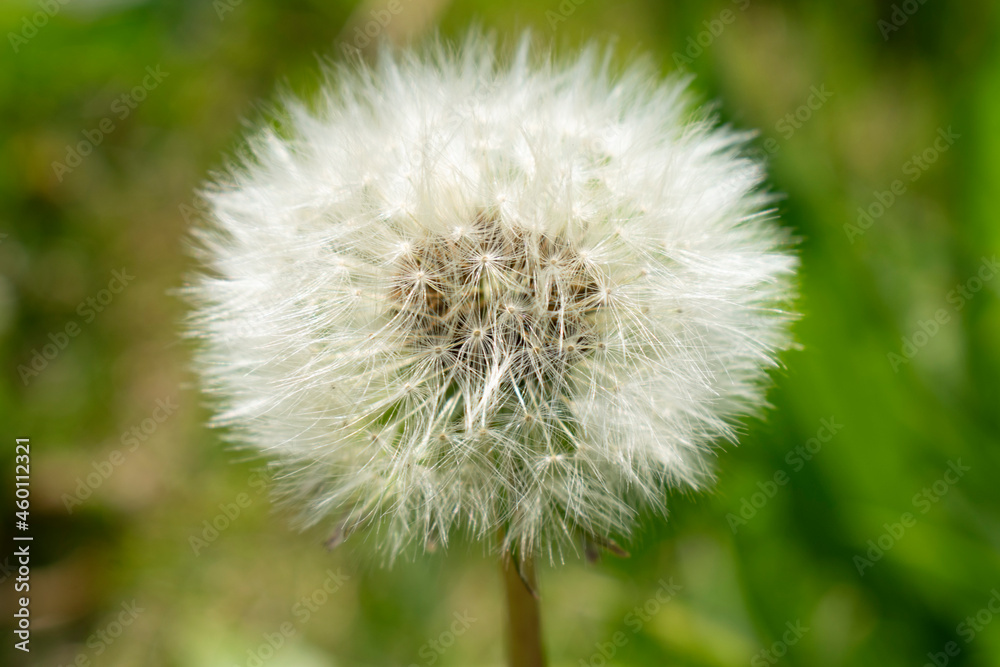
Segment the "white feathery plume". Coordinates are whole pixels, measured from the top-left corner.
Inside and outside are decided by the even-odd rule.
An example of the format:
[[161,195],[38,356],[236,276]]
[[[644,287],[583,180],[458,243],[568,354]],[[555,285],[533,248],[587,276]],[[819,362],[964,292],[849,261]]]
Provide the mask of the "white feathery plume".
[[440,45],[423,51],[383,52],[375,65],[334,66],[315,105],[286,101],[280,131],[268,125],[251,137],[246,155],[209,189],[210,221],[195,231],[205,269],[191,284],[192,333],[202,339],[197,366],[218,410],[215,424],[229,427],[232,439],[274,460],[283,494],[297,504],[307,525],[331,515],[344,535],[363,525],[377,525],[379,545],[390,559],[412,544],[445,544],[456,527],[490,542],[502,530],[504,552],[561,557],[565,547],[628,535],[639,507],[663,508],[666,487],[700,487],[711,474],[706,458],[715,442],[734,439],[734,419],[763,406],[763,380],[777,353],[790,345],[788,304],[797,262],[769,207],[762,166],[741,153],[747,138],[692,107],[684,80],[661,81],[647,65],[634,64],[615,74],[607,53],[591,47],[572,60],[533,56],[527,37],[507,60],[498,56],[493,40],[473,34],[458,49]]

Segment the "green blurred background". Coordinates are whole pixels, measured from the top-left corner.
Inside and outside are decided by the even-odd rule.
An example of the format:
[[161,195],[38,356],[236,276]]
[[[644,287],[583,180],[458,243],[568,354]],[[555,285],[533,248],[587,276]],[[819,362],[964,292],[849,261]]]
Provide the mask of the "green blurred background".
[[[1000,665],[1000,584],[1000,343],[1000,285],[993,262],[1000,245],[1000,10],[991,1],[667,2],[401,0],[383,29],[377,3],[278,1],[4,0],[0,13],[0,347],[7,366],[0,382],[5,557],[12,551],[14,437],[32,438],[32,652],[27,657],[12,649],[13,575],[3,561],[3,664],[170,666],[499,665],[502,661],[501,589],[496,564],[467,543],[382,571],[362,538],[327,554],[323,528],[298,535],[270,506],[257,463],[223,450],[187,369],[191,350],[177,336],[183,305],[169,294],[191,267],[183,240],[195,215],[193,190],[238,147],[241,135],[282,88],[306,95],[316,89],[321,57],[341,58],[344,44],[364,45],[355,28],[403,42],[436,29],[458,37],[474,22],[509,36],[526,27],[567,49],[591,39],[614,40],[621,55],[650,52],[665,74],[682,67],[696,74],[694,89],[732,125],[762,130],[755,147],[768,155],[783,220],[802,237],[801,350],[786,354],[766,421],[749,421],[739,447],[720,452],[714,493],[672,497],[669,522],[645,517],[629,558],[541,570],[545,633],[553,666],[650,665]],[[134,276],[120,293],[107,292],[114,270]]]

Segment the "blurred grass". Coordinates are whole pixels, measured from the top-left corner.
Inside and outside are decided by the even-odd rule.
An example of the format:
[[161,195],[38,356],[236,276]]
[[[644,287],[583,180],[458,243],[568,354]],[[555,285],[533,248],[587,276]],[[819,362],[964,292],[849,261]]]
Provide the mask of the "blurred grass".
[[[1000,249],[995,199],[1000,187],[1000,25],[996,3],[929,0],[885,40],[877,22],[891,19],[894,2],[669,2],[477,2],[446,5],[437,21],[445,35],[460,35],[475,20],[506,35],[525,27],[568,48],[592,38],[615,40],[622,55],[648,51],[667,74],[690,43],[728,8],[735,18],[687,65],[704,100],[719,99],[722,120],[762,131],[756,146],[768,148],[783,221],[803,238],[801,351],[791,353],[776,380],[768,419],[748,423],[740,446],[719,453],[719,483],[713,494],[674,497],[670,522],[646,519],[628,560],[545,569],[542,573],[546,634],[554,666],[600,665],[613,645],[612,665],[756,666],[792,622],[809,628],[778,662],[787,665],[922,665],[953,640],[962,651],[949,665],[1000,665],[1000,623],[986,622],[971,640],[959,625],[985,607],[1000,580],[1000,492],[998,485],[1000,282],[990,281],[959,310],[947,298]],[[167,294],[191,267],[182,247],[194,187],[237,146],[246,121],[257,117],[278,86],[306,93],[316,87],[317,56],[339,56],[335,41],[356,8],[351,2],[229,2],[220,20],[219,3],[72,0],[16,51],[9,38],[40,5],[12,0],[0,6],[0,119],[0,346],[8,367],[0,383],[4,475],[13,474],[13,438],[32,438],[33,651],[26,662],[5,642],[4,653],[31,665],[71,664],[168,666],[243,665],[288,620],[295,625],[267,665],[495,665],[501,662],[500,588],[495,565],[470,546],[379,571],[361,539],[327,555],[322,529],[295,535],[272,511],[254,476],[259,463],[241,461],[220,447],[186,369],[189,352],[176,338],[182,306]],[[853,244],[845,230],[934,141],[940,127],[961,135]],[[64,501],[122,442],[167,397],[180,406],[70,513]],[[108,116],[116,128],[60,182],[51,165]],[[82,331],[27,385],[17,370],[73,319]],[[854,560],[908,511],[917,522],[861,576]],[[951,318],[897,373],[888,362],[939,308]],[[89,323],[77,306],[100,292],[123,266],[137,278]],[[169,76],[121,120],[113,103],[159,64]],[[781,469],[789,480],[734,534],[730,519]],[[971,469],[923,513],[914,499],[958,460]],[[797,471],[787,453],[806,444],[830,417],[844,427]],[[807,103],[813,85],[833,93],[790,137],[782,119]],[[190,539],[235,505],[240,514],[196,555]],[[315,595],[331,570],[348,580],[304,619],[302,598]],[[134,600],[143,609],[117,640],[105,643],[123,603]],[[447,640],[456,612],[477,619],[440,654],[428,642]],[[683,587],[668,604],[652,604],[663,580]],[[13,604],[12,579],[6,577],[3,595]]]

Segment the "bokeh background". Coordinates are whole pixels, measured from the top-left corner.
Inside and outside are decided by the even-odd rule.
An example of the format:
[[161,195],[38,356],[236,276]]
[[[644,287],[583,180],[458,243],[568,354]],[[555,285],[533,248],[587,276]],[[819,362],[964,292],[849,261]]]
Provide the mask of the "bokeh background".
[[[0,453],[3,481],[3,665],[214,666],[501,665],[501,587],[495,563],[467,544],[380,570],[360,538],[328,554],[323,528],[299,534],[270,505],[260,465],[223,449],[187,370],[191,349],[177,336],[184,305],[171,294],[191,267],[183,238],[198,213],[193,192],[283,88],[306,96],[317,88],[319,62],[366,43],[357,30],[404,42],[436,30],[458,37],[474,22],[508,36],[526,27],[567,50],[590,39],[614,40],[621,57],[648,52],[665,74],[686,68],[701,99],[716,100],[722,121],[762,131],[754,146],[768,158],[783,220],[802,237],[801,349],[786,355],[766,420],[748,420],[740,446],[720,451],[715,492],[672,498],[669,522],[646,518],[628,559],[541,569],[544,629],[553,666],[1000,665],[1000,579],[1000,280],[994,258],[1000,249],[1000,6],[987,0],[665,2],[650,0],[397,1],[382,27],[378,3],[241,0],[5,0],[0,6],[0,303]],[[32,653],[24,656],[11,647],[14,437],[32,438]]]

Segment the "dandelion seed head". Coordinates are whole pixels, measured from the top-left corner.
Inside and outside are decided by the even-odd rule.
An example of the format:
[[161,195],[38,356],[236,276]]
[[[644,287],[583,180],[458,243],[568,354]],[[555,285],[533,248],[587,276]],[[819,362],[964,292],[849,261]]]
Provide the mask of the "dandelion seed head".
[[761,166],[741,153],[746,136],[719,125],[689,102],[684,80],[664,80],[642,63],[617,72],[598,48],[567,60],[533,56],[527,39],[508,57],[499,57],[493,41],[474,34],[458,47],[383,54],[376,65],[346,65],[333,69],[315,105],[287,100],[281,130],[263,129],[250,139],[244,156],[206,192],[211,220],[195,231],[204,268],[189,287],[202,384],[218,405],[214,424],[228,427],[233,441],[268,456],[280,470],[280,491],[309,525],[330,516],[344,535],[370,525],[389,560],[411,545],[446,544],[458,528],[490,543],[503,530],[501,550],[558,557],[587,539],[627,538],[640,507],[662,508],[668,487],[701,487],[711,476],[707,455],[716,442],[733,438],[737,419],[762,407],[766,371],[790,342],[786,327],[796,261],[771,213]]

